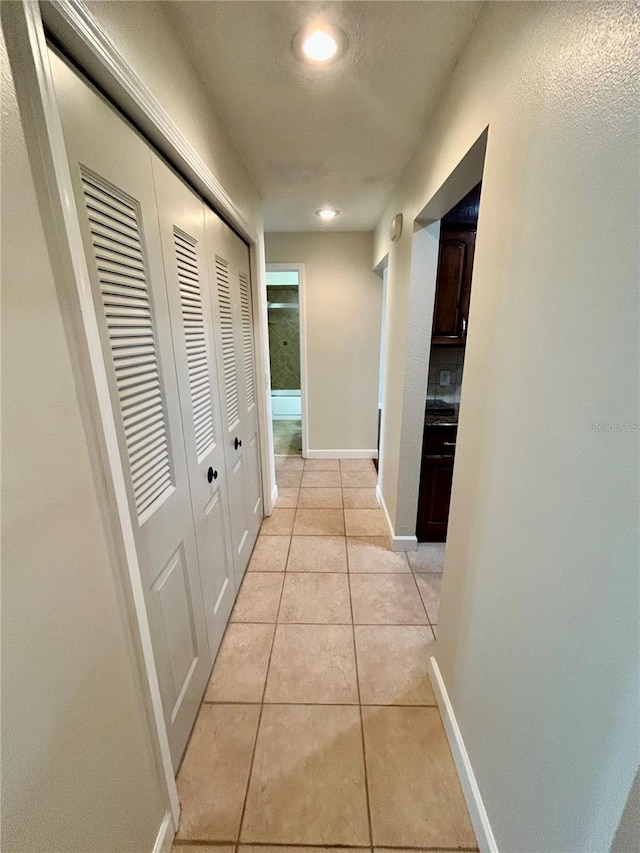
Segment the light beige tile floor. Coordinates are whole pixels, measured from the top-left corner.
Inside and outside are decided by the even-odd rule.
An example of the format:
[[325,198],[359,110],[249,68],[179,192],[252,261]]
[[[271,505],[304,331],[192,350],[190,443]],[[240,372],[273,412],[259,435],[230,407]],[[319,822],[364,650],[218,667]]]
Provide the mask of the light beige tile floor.
[[365,509],[378,509],[378,502],[375,488],[371,487],[365,488],[361,487],[359,488],[353,487],[351,488],[343,488],[343,497],[344,507],[352,509],[360,508]]
[[264,519],[260,531],[260,536],[277,535],[290,535],[292,532],[297,509],[292,507],[282,508],[275,508],[271,516]]
[[342,491],[340,487],[315,487],[309,488],[305,487],[300,489],[297,506],[301,508],[337,508],[342,509],[343,505],[342,498]]
[[248,566],[248,571],[267,572],[284,572],[286,565],[290,541],[290,535],[260,535],[257,540]]
[[276,464],[282,500],[274,520],[265,520],[226,632],[177,781],[183,811],[173,853],[214,849],[221,853],[331,853],[341,850],[407,853],[478,850],[428,675],[428,661],[435,645],[443,548],[430,546],[408,556],[391,552],[375,497],[375,471],[370,460],[301,460],[287,457]]
[[278,495],[276,503],[276,507],[283,508],[297,507],[298,503],[298,497],[299,489],[295,487],[289,487],[279,486]]

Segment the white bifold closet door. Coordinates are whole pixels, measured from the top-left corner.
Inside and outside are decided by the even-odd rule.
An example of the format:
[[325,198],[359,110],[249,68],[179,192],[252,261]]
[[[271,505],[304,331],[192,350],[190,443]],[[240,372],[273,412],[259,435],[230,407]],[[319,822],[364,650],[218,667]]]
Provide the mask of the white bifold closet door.
[[240,582],[253,548],[263,515],[256,392],[253,319],[250,282],[249,254],[247,246],[220,218],[207,208],[205,214],[207,246],[212,282],[212,296],[223,413],[223,438],[228,474],[231,525],[235,564]]
[[49,51],[106,366],[156,665],[173,762],[176,767],[182,757],[262,516],[248,247],[183,182],[123,117],[55,52]]
[[209,643],[213,656],[217,651],[234,603],[237,586],[235,578],[229,522],[225,461],[222,443],[222,430],[210,304],[209,278],[205,245],[205,210],[203,201],[152,151],[153,168],[172,331],[192,506]]

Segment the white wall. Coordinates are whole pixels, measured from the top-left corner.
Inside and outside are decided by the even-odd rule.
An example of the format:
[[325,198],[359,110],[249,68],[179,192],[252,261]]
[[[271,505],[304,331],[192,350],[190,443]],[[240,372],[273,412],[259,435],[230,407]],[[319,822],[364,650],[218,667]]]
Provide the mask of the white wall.
[[304,233],[266,234],[265,241],[267,263],[303,263],[305,279],[309,450],[353,450],[375,451],[377,444],[377,414],[382,282],[371,270],[372,234],[363,232]]
[[[382,459],[383,494],[397,527],[415,520],[415,502],[395,490],[402,466],[416,465],[415,448],[401,445],[402,419],[415,400],[405,396],[426,381],[427,359],[419,370],[408,362],[406,341],[416,297],[410,293],[412,229],[407,226],[399,244],[388,245],[388,221],[399,211],[410,224],[489,125],[437,653],[438,660],[501,851],[603,851],[609,848],[639,761],[638,728],[638,433],[595,430],[591,424],[638,423],[638,87],[639,10],[634,3],[487,3],[414,156],[390,200],[375,235],[374,264],[389,252],[387,404]],[[404,384],[408,371],[416,372],[412,388]]]
[[151,851],[166,808],[144,705],[131,633],[113,559],[102,523],[98,493],[91,466],[59,303],[49,262],[3,37],[2,46],[2,579],[2,848],[5,853]]

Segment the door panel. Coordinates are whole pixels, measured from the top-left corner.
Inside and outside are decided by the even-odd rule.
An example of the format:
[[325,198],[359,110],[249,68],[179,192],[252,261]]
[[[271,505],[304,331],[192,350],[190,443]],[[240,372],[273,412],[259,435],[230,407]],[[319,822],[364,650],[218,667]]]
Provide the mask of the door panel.
[[139,205],[135,201],[81,167],[81,180],[110,348],[137,513],[141,521],[157,502],[173,488],[173,478],[170,464],[166,408],[162,384],[152,305],[142,239]]
[[458,231],[454,232],[442,231],[440,237],[439,255],[432,337],[433,344],[464,345],[466,336],[475,243],[475,231]]
[[247,276],[241,269],[238,274],[239,291],[241,311],[243,363],[245,383],[245,403],[248,413],[252,413],[255,409],[256,404],[255,391],[254,356],[253,323],[250,288]]
[[249,274],[249,255],[247,247],[243,244],[237,245],[239,256],[239,267],[238,278],[240,310],[241,314],[244,381],[244,409],[242,413],[244,422],[243,433],[247,436],[248,446],[245,456],[245,486],[248,503],[248,520],[249,534],[254,540],[258,533],[263,516],[262,489],[259,455],[260,455],[256,396],[255,363],[255,353],[252,304]]
[[211,308],[215,327],[220,330],[217,340],[217,355],[220,383],[223,388],[223,445],[227,463],[229,503],[236,581],[239,585],[246,568],[262,519],[262,507],[256,394],[255,361],[248,247],[211,209],[205,208],[207,252],[212,288]]
[[[181,332],[184,343],[191,409],[194,431],[194,449],[198,461],[206,456],[215,445],[212,381],[210,373],[201,284],[197,251],[197,241],[174,225],[172,231],[174,251],[171,255],[171,246],[167,247],[165,266],[175,266],[180,303],[182,324]],[[158,191],[159,208],[164,211],[161,195]],[[167,217],[161,213],[161,221]]]
[[172,708],[172,716],[176,715],[178,699],[188,679],[189,672],[197,653],[195,628],[192,611],[190,605],[191,595],[183,551],[180,547],[172,556],[152,587],[157,600],[158,615],[164,630],[164,638],[166,642],[166,657],[170,672],[170,677],[165,684],[173,688],[167,698],[167,704]]
[[[224,388],[224,449],[229,477],[228,491],[232,540],[236,581],[239,586],[250,555],[248,522],[245,492],[241,431],[237,349],[237,318],[233,299],[231,262],[216,252],[213,259],[215,287],[212,291],[212,310],[219,329],[218,360],[222,366],[220,381]],[[216,216],[211,212],[206,210],[208,248],[225,250],[225,245],[210,244],[211,218]]]
[[437,337],[459,337],[459,318],[465,261],[466,247],[465,243],[450,235],[442,235],[440,242],[436,296],[434,315],[433,335]]
[[249,446],[245,452],[244,456],[245,460],[245,487],[248,498],[248,513],[250,514],[249,527],[257,533],[259,529],[263,516],[262,507],[262,497],[260,467],[260,451],[257,432],[249,439]]
[[158,156],[153,154],[153,170],[167,283],[169,309],[174,345],[184,437],[208,638],[212,657],[216,655],[236,594],[228,510],[226,465],[221,440],[223,432],[218,393],[208,275],[205,250],[204,204],[193,192]]
[[422,464],[417,523],[417,537],[420,542],[430,541],[439,542],[444,542],[446,538],[454,463],[454,457],[427,456],[423,458]]
[[226,426],[227,436],[233,435],[240,425],[238,375],[235,340],[236,336],[236,330],[234,326],[236,322],[233,309],[230,265],[228,261],[216,254],[215,259],[215,279],[217,290],[217,303],[221,344],[222,366],[222,377],[224,381],[224,389],[226,412]]
[[51,50],[51,61],[107,371],[150,626],[173,762],[179,763],[209,676],[211,664],[200,580],[163,263],[153,183],[151,151],[144,141],[111,106]]

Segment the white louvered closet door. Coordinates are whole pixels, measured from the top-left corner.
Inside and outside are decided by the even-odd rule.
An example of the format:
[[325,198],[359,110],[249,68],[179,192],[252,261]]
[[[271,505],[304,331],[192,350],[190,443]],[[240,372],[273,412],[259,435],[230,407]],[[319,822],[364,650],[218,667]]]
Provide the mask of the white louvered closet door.
[[194,520],[209,641],[212,657],[217,653],[236,595],[227,495],[227,482],[222,438],[223,434],[216,370],[205,241],[203,201],[154,153],[153,167],[179,387]]
[[256,393],[257,387],[254,328],[250,270],[250,258],[248,246],[233,234],[235,241],[238,293],[240,307],[242,355],[241,380],[243,392],[241,396],[241,417],[243,424],[245,465],[244,463],[245,485],[245,492],[248,505],[248,518],[250,537],[256,538],[263,518],[263,508],[258,417]]
[[186,458],[153,179],[151,149],[114,109],[60,58],[50,50],[53,72],[99,325],[137,549],[173,762],[177,766],[183,754],[211,669]]
[[227,464],[229,504],[236,579],[240,582],[255,542],[263,515],[260,474],[255,365],[248,247],[210,208],[205,209],[207,250],[211,285],[211,302],[216,332],[218,371],[222,405],[224,450]]

